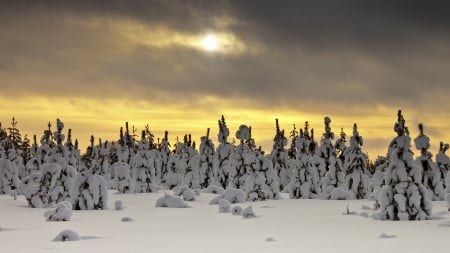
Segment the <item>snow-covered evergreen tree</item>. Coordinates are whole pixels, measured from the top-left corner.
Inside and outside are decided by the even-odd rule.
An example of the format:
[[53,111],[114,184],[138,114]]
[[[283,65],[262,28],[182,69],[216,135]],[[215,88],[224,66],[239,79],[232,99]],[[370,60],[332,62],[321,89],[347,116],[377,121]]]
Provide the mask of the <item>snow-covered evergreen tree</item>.
[[201,137],[200,150],[199,148],[200,156],[200,164],[201,180],[201,184],[202,188],[206,188],[213,183],[214,183],[215,179],[213,164],[214,166],[214,158],[213,160],[215,150],[214,145],[209,135],[210,130],[208,127],[206,135]]
[[154,164],[150,156],[150,145],[145,136],[145,131],[142,131],[142,137],[140,142],[139,142],[137,154],[134,156],[131,167],[134,172],[135,178],[134,177],[135,183],[135,192],[139,193],[150,192],[155,192],[157,189],[155,183],[155,171]]
[[424,129],[423,124],[419,124],[418,128],[420,132],[419,135],[414,140],[415,145],[418,150],[420,150],[420,155],[416,160],[418,164],[423,172],[422,183],[427,189],[430,196],[432,200],[443,200],[445,195],[445,190],[444,186],[445,176],[441,175],[441,171],[437,166],[437,164],[432,161],[432,153],[427,150],[430,148],[430,142],[429,137],[424,134]]
[[229,183],[227,187],[235,188],[240,189],[245,189],[245,183],[247,178],[246,167],[250,165],[245,163],[249,160],[247,160],[247,156],[254,154],[249,145],[251,138],[251,127],[244,125],[240,125],[236,133],[236,138],[240,140],[240,144],[236,147],[235,152],[231,156],[231,164],[229,174]]
[[65,137],[62,133],[64,126],[63,122],[57,119],[57,130],[52,135],[51,128],[51,123],[48,124],[48,130],[44,131],[43,137],[41,139],[41,146],[39,149],[41,160],[43,163],[41,167],[42,171],[41,178],[38,185],[30,185],[23,192],[29,204],[33,207],[46,207],[65,200],[70,200],[74,179],[76,175],[76,169],[67,165],[67,152],[66,148],[62,143]]
[[168,162],[169,164],[170,152],[170,144],[168,140],[168,131],[165,131],[165,133],[164,137],[161,142],[159,150],[161,158],[161,171],[156,171],[157,175],[161,178],[161,183],[165,183],[164,179],[165,179],[169,170],[168,167],[169,167]]
[[322,179],[322,191],[325,199],[331,198],[331,193],[336,189],[341,187],[345,185],[344,179],[345,175],[342,171],[342,165],[341,160],[337,158],[335,150],[332,141],[334,138],[334,134],[331,130],[330,124],[332,120],[328,117],[324,117],[325,131],[321,140],[321,145],[319,149],[319,155],[323,160],[325,164],[326,172]]
[[346,134],[343,129],[342,127],[341,129],[340,138],[337,139],[334,146],[337,154],[337,156],[341,161],[343,164],[345,161],[345,156],[347,151],[346,140]]
[[11,160],[13,157],[13,159],[17,156],[14,148],[10,147],[6,155],[4,150],[0,150],[0,194],[14,194],[17,192],[19,185],[18,169],[15,165]]
[[300,129],[300,134],[297,140],[296,145],[297,152],[296,156],[297,168],[292,171],[291,180],[289,187],[289,197],[292,199],[305,198],[303,199],[315,198],[319,198],[321,195],[321,184],[319,174],[317,167],[310,164],[310,160],[312,160],[310,150],[310,146],[314,145],[309,135],[309,127],[308,122],[305,122],[305,126],[304,130]]
[[[441,177],[446,178],[447,178],[447,175],[450,168],[450,160],[448,156],[447,157],[446,152],[449,148],[449,144],[445,144],[445,146],[443,142],[440,142],[440,148],[438,153],[436,156],[436,162],[438,167],[440,171]],[[450,189],[449,184],[446,183],[445,188]]]
[[219,127],[218,140],[220,144],[218,146],[216,152],[215,160],[217,175],[216,184],[224,188],[226,188],[228,184],[229,177],[229,173],[231,169],[231,162],[230,158],[234,151],[233,145],[229,144],[227,140],[229,133],[229,129],[226,124],[223,114],[221,120],[218,121]]
[[[385,175],[386,169],[388,166],[388,161],[386,157],[382,156],[378,156],[374,163],[375,171],[371,178],[370,177],[369,188],[369,192],[371,192],[371,197],[376,201],[378,201],[378,195],[382,187],[385,183]],[[377,202],[375,206],[379,206]]]
[[427,193],[425,186],[421,183],[423,174],[421,167],[416,164],[410,149],[411,144],[411,140],[408,129],[405,124],[405,120],[400,109],[397,115],[397,121],[394,126],[394,131],[398,134],[391,142],[389,146],[389,166],[386,171],[385,183],[378,196],[379,211],[376,214],[375,218],[382,220],[390,219],[391,220],[425,220],[432,214],[432,205]]
[[366,165],[367,156],[362,152],[361,147],[363,144],[363,138],[359,134],[356,122],[353,127],[353,135],[350,139],[350,146],[347,153],[345,157],[344,169],[345,173],[345,186],[346,190],[350,190],[357,199],[362,199],[368,197],[369,176],[366,173],[367,170]]
[[278,119],[276,119],[276,133],[274,139],[273,149],[271,152],[270,156],[273,163],[274,169],[276,171],[280,181],[280,189],[284,189],[289,183],[290,179],[290,172],[288,166],[288,151],[284,148],[287,144],[287,139],[284,135],[284,130],[280,130]]

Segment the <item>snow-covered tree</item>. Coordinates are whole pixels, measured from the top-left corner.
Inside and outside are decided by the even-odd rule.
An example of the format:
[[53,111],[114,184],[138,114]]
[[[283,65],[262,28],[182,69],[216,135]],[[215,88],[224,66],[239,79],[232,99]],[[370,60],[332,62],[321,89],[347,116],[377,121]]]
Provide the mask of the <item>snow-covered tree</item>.
[[318,198],[321,196],[321,188],[319,172],[317,167],[310,164],[312,158],[310,155],[310,145],[312,145],[312,141],[309,135],[308,122],[306,122],[304,130],[300,129],[300,134],[297,140],[296,145],[297,152],[296,157],[296,161],[297,165],[296,169],[292,171],[291,178],[289,185],[289,197],[292,199],[305,198],[303,199]]
[[215,161],[217,174],[216,183],[217,184],[224,188],[226,188],[228,184],[229,177],[229,173],[231,169],[231,162],[230,158],[234,151],[233,145],[229,144],[227,140],[229,133],[229,129],[226,124],[223,114],[221,120],[218,121],[219,127],[218,140],[220,144],[218,146],[216,152]]
[[[341,160],[337,158],[335,150],[332,141],[334,138],[334,134],[331,130],[330,126],[331,120],[329,117],[324,117],[325,131],[321,140],[321,145],[319,149],[319,155],[323,160],[325,164],[326,172],[322,179],[322,191],[324,195],[324,198],[330,198],[333,191],[334,190],[341,187],[345,185],[344,179],[345,175],[342,171],[342,165]],[[321,171],[318,172],[321,173]]]
[[156,192],[155,175],[155,169],[154,164],[150,156],[150,145],[145,136],[145,131],[142,131],[142,137],[139,143],[137,152],[133,159],[131,167],[134,172],[133,172],[135,183],[135,192],[139,193],[148,192]]
[[229,174],[229,183],[227,187],[235,188],[240,189],[245,189],[245,183],[247,176],[246,171],[246,167],[249,165],[245,163],[249,160],[247,160],[247,156],[252,155],[253,151],[251,149],[249,145],[251,138],[251,127],[244,125],[240,125],[236,133],[236,138],[240,140],[240,144],[236,147],[235,152],[230,156],[231,164]]
[[423,174],[421,167],[416,164],[413,158],[413,155],[410,149],[411,144],[411,140],[408,129],[405,124],[405,120],[400,109],[397,115],[397,121],[394,126],[394,131],[398,134],[391,142],[389,146],[389,166],[386,171],[385,183],[378,196],[379,211],[374,217],[381,220],[391,219],[389,220],[425,220],[432,214],[432,205],[425,186],[421,183]]
[[1,154],[0,155],[0,194],[14,194],[18,190],[19,184],[18,169],[16,165],[12,161],[11,163],[11,158],[15,158],[17,156],[14,148],[10,148],[6,156],[4,150],[0,150]]
[[345,186],[346,190],[350,190],[354,195],[357,199],[362,199],[368,197],[369,176],[366,174],[367,166],[366,162],[367,158],[361,150],[361,146],[363,145],[363,138],[359,134],[356,122],[353,127],[353,135],[350,139],[350,146],[347,153],[345,157],[344,169],[345,173]]
[[274,139],[273,149],[271,152],[270,156],[273,163],[274,169],[277,173],[280,180],[280,186],[282,190],[289,184],[290,178],[290,172],[288,168],[288,151],[284,148],[287,144],[287,139],[284,134],[284,130],[280,130],[278,119],[276,119],[276,133]]
[[[375,171],[371,178],[370,177],[369,188],[369,192],[371,192],[371,197],[376,201],[378,201],[378,195],[382,187],[385,183],[385,175],[386,169],[388,166],[388,161],[386,157],[382,156],[378,156],[373,165],[375,167]],[[379,206],[377,202],[375,206]]]
[[[447,157],[446,152],[449,148],[449,144],[445,144],[445,146],[443,142],[440,142],[440,148],[438,153],[436,156],[436,162],[438,167],[440,171],[441,177],[446,178],[449,170],[450,168],[450,160],[448,156]],[[444,186],[448,189],[450,189],[449,184],[447,184]]]
[[420,155],[416,160],[418,164],[423,172],[422,183],[427,189],[429,193],[432,200],[443,200],[445,195],[444,180],[445,182],[445,175],[441,175],[441,171],[437,166],[437,164],[432,161],[432,153],[427,150],[430,148],[430,142],[429,137],[424,134],[424,129],[423,124],[419,124],[418,128],[420,132],[418,136],[414,140],[415,145],[418,150],[420,150]]
[[65,200],[70,200],[74,179],[76,175],[76,170],[74,167],[67,165],[67,150],[63,143],[65,137],[61,130],[64,128],[64,123],[57,118],[57,130],[53,134],[51,131],[51,124],[48,125],[49,129],[45,131],[41,140],[40,155],[43,162],[41,166],[42,174],[39,185],[30,185],[24,190],[24,194],[29,203],[33,207],[46,207]]
[[207,133],[206,135],[201,137],[200,150],[199,148],[200,156],[200,164],[201,180],[201,184],[202,188],[206,188],[213,183],[214,183],[215,178],[213,164],[214,164],[214,160],[213,158],[215,150],[214,145],[212,141],[209,137],[210,128],[207,129]]
[[340,136],[336,141],[334,146],[337,154],[337,156],[341,161],[343,164],[345,160],[346,151],[347,149],[346,142],[346,134],[343,129],[342,127],[341,129]]

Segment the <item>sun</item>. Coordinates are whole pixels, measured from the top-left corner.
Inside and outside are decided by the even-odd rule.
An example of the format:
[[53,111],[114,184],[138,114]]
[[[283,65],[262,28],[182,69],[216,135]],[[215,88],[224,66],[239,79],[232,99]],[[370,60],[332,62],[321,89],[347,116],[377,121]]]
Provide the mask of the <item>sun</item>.
[[217,50],[218,42],[216,36],[215,36],[211,34],[207,35],[203,38],[202,43],[203,48],[208,51],[213,51]]

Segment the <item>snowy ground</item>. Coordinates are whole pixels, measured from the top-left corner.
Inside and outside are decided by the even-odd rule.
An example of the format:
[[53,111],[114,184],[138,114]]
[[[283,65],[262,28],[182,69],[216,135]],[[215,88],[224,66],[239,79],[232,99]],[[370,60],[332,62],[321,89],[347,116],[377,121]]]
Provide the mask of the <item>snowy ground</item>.
[[[226,213],[218,213],[218,205],[208,205],[209,201],[217,195],[203,193],[195,202],[189,202],[192,208],[185,209],[159,208],[154,207],[156,201],[163,193],[120,195],[110,192],[109,206],[111,210],[97,211],[73,211],[72,219],[67,222],[47,222],[43,216],[46,209],[35,209],[28,207],[23,197],[13,200],[11,196],[0,195],[0,244],[1,252],[122,252],[234,252],[334,252],[365,252],[409,252],[450,252],[450,212],[444,202],[433,202],[433,219],[419,222],[379,221],[364,217],[375,212],[364,207],[372,207],[373,202],[365,200],[361,201],[289,200],[289,199],[240,204],[243,208],[251,205],[258,218],[246,219]],[[71,229],[78,233],[82,240],[69,242],[52,242],[58,233],[66,229]],[[118,211],[113,210],[115,200],[123,200],[124,210]],[[135,221],[121,222],[122,217],[130,217]],[[347,205],[351,214],[346,216]]]

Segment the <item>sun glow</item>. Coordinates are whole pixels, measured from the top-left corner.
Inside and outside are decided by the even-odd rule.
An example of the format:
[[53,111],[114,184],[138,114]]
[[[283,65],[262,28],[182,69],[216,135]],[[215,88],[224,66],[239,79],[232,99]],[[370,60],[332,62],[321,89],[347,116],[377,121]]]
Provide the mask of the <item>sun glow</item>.
[[215,36],[211,34],[205,36],[202,41],[202,45],[205,50],[209,51],[213,51],[217,50],[218,42],[216,36]]

